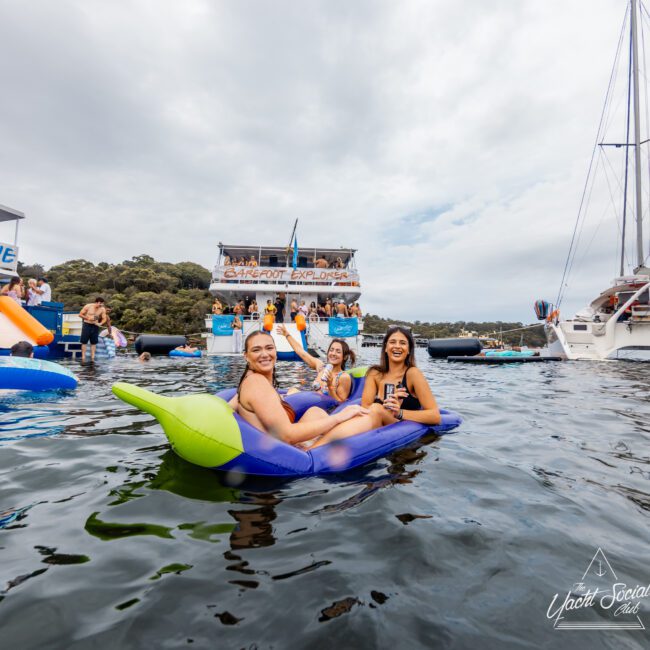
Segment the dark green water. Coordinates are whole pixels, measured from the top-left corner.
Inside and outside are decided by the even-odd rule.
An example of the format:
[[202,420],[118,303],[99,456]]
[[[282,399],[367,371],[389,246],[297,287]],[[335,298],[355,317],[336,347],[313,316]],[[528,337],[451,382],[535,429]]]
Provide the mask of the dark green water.
[[[155,420],[116,400],[109,391],[113,381],[130,381],[169,395],[216,390],[235,383],[242,368],[238,359],[157,360],[146,366],[127,356],[91,367],[65,362],[80,372],[80,389],[69,395],[0,395],[0,647],[13,648],[539,648],[633,648],[650,646],[647,630],[558,630],[546,614],[554,594],[564,595],[585,572],[599,546],[621,581],[633,585],[650,583],[650,366],[646,363],[577,363],[484,367],[447,364],[419,354],[419,361],[441,405],[460,412],[466,420],[458,432],[394,454],[337,478],[311,478],[286,482],[250,480],[232,486],[222,475],[190,465],[172,454]],[[285,386],[309,382],[312,375],[299,364],[283,363],[279,372]],[[639,620],[650,626],[650,598],[640,600]],[[378,351],[370,348],[367,360],[374,361]]]

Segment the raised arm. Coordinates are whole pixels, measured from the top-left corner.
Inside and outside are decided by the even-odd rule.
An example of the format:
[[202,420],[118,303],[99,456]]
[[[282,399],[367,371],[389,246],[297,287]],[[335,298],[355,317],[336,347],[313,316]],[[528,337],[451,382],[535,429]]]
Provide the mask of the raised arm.
[[279,324],[277,328],[278,333],[284,336],[291,347],[298,356],[310,367],[315,370],[318,370],[321,363],[320,360],[314,357],[310,354],[301,346],[298,343],[288,331],[284,324]]

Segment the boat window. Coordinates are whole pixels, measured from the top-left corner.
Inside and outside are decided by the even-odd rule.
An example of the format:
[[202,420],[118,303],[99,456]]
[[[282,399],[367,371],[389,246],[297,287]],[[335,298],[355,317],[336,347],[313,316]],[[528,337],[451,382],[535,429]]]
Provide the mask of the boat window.
[[576,331],[585,331],[588,329],[586,324],[574,324],[573,328],[575,332]]

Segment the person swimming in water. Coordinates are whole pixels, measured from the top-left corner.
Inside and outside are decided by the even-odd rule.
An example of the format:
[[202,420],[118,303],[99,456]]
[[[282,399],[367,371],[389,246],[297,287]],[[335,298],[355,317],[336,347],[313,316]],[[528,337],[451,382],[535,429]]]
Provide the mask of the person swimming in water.
[[380,417],[383,426],[403,420],[408,420],[434,426],[440,423],[441,417],[435,398],[423,374],[415,365],[415,346],[413,337],[409,329],[401,326],[392,326],[387,331],[383,339],[380,363],[370,368],[367,374],[361,404]]
[[294,338],[289,332],[285,325],[281,324],[277,328],[278,333],[284,336],[296,354],[311,368],[317,371],[317,377],[314,383],[314,390],[330,396],[340,402],[344,401],[349,398],[352,386],[351,376],[345,371],[348,360],[353,366],[356,361],[356,356],[347,343],[342,339],[333,339],[328,347],[326,363],[308,353]]
[[247,363],[239,383],[236,396],[229,403],[245,421],[260,430],[291,445],[314,448],[336,440],[356,435],[370,430],[380,425],[380,416],[359,405],[347,406],[337,413],[329,415],[320,407],[311,407],[298,419],[291,406],[281,398],[276,389],[275,367],[277,358],[277,352],[272,336],[264,331],[255,331],[246,338],[244,346],[244,356]]

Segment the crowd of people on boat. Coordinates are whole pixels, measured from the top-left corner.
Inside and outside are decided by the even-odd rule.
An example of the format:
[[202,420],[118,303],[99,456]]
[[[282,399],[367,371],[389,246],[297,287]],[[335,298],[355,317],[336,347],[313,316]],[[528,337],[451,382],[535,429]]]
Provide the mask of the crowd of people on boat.
[[[329,268],[340,269],[346,268],[346,264],[340,256],[332,259],[328,259],[322,255],[320,256],[315,255],[311,263],[306,261],[304,266],[323,269]],[[255,267],[259,266],[262,260],[258,261],[255,255],[245,256],[232,256],[225,254],[222,261],[223,266],[242,266]],[[287,259],[287,265],[291,265],[291,255]],[[271,265],[270,260],[267,264]],[[264,266],[264,262],[260,265]]]
[[[294,298],[289,301],[289,320],[294,321],[297,315],[301,314],[307,319],[313,321],[335,317],[340,317],[344,318],[355,317],[359,319],[363,317],[362,311],[358,302],[352,302],[347,304],[342,300],[334,300],[327,298],[323,303],[312,301],[308,306],[305,300],[298,300]],[[230,306],[215,297],[212,307],[212,313],[216,315],[233,314],[243,318],[248,316],[252,319],[257,319],[270,313],[278,322],[283,322],[285,318],[286,300],[278,294],[275,301],[269,298],[261,310],[256,300],[248,298],[237,301]]]
[[24,280],[18,276],[14,276],[0,290],[0,295],[4,295],[9,297],[16,301],[19,305],[33,306],[37,306],[44,302],[50,302],[52,294],[50,286],[45,277],[35,278],[31,278],[27,280],[27,285],[25,285]]

